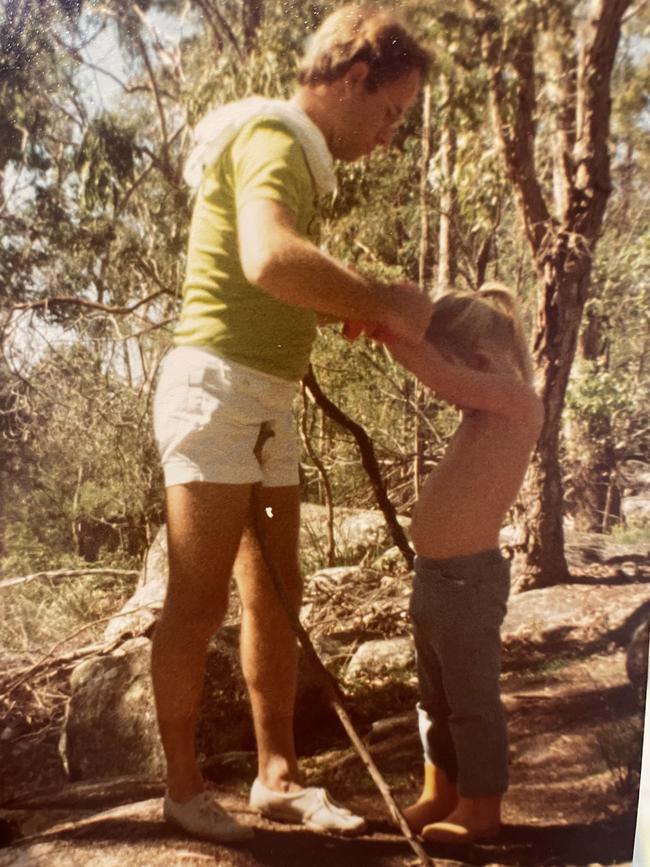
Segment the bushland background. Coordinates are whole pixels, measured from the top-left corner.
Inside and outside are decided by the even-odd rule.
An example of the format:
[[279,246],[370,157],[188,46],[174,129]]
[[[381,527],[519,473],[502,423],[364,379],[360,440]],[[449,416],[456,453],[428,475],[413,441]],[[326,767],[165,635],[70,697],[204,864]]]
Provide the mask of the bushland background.
[[[161,478],[148,413],[158,367],[169,342],[181,290],[191,197],[180,176],[194,125],[213,105],[255,93],[287,97],[304,40],[335,3],[214,0],[88,3],[19,1],[5,4],[0,29],[1,310],[0,415],[1,433],[0,569],[6,577],[95,564],[126,567],[137,565],[163,518]],[[567,576],[562,525],[608,533],[630,532],[620,514],[622,463],[648,459],[649,243],[649,12],[646,4],[522,0],[510,4],[404,3],[401,7],[436,54],[432,79],[389,150],[338,170],[338,191],[323,203],[322,241],[331,253],[383,279],[410,278],[433,296],[451,286],[473,289],[493,277],[511,285],[523,302],[546,410],[546,422],[518,514],[528,587],[559,583]],[[314,374],[326,395],[369,435],[390,502],[407,514],[427,470],[438,459],[455,424],[455,414],[429,396],[375,345],[345,343],[335,329],[324,329],[314,357]],[[358,441],[319,406],[308,387],[298,409],[303,441],[304,501],[361,507],[376,504],[376,493],[359,458]]]
[[[192,199],[181,177],[193,127],[214,105],[256,93],[280,98],[291,94],[294,66],[309,34],[338,3],[276,0],[6,0],[0,18],[0,563],[2,625],[0,647],[5,657],[27,666],[61,639],[92,641],[130,593],[145,553],[164,519],[162,479],[151,431],[150,408],[159,364],[168,346],[179,303]],[[355,164],[338,166],[338,191],[322,203],[322,244],[334,255],[382,279],[410,279],[434,296],[452,286],[472,290],[492,277],[509,284],[521,299],[546,412],[545,423],[521,499],[510,517],[519,591],[540,590],[570,581],[564,534],[587,531],[615,544],[639,544],[649,539],[647,498],[629,504],[630,476],[647,473],[649,445],[650,182],[650,6],[642,0],[535,0],[444,2],[398,4],[437,58],[429,82],[390,148]],[[335,327],[323,329],[296,407],[302,443],[303,500],[327,508],[381,508],[404,550],[394,513],[407,515],[427,472],[441,455],[456,423],[456,414],[425,391],[375,344],[345,342]],[[305,572],[346,561],[330,532],[302,547]]]

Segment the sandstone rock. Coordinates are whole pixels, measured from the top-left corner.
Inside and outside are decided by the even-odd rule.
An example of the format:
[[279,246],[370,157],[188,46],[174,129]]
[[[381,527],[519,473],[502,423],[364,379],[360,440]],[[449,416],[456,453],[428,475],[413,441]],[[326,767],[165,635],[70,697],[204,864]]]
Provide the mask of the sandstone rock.
[[71,780],[100,778],[135,773],[156,777],[164,774],[164,759],[158,735],[149,670],[149,641],[143,637],[126,642],[112,654],[85,660],[74,669],[71,678],[71,696],[68,706],[60,746],[65,766]]
[[[392,542],[383,513],[379,510],[362,510],[341,508],[334,511],[334,536],[337,556],[341,558],[359,559],[370,551],[377,551],[390,546]],[[301,545],[326,549],[327,529],[327,508],[316,504],[303,504],[301,508]],[[410,519],[404,516],[398,516],[398,521],[408,534]]]
[[321,590],[332,590],[342,586],[355,580],[359,575],[361,571],[360,567],[356,566],[341,566],[321,569],[309,576],[307,580],[310,584]]
[[[142,637],[127,641],[112,653],[84,661],[74,669],[71,679],[71,693],[60,748],[71,780],[99,779],[127,775],[164,777],[165,765],[158,732],[150,674],[150,641]],[[239,659],[239,627],[223,626],[211,642],[206,663],[206,675],[197,735],[197,748],[200,756],[209,758],[222,753],[253,750],[255,745],[250,708]],[[332,713],[322,682],[301,656],[299,668],[295,731],[297,743],[311,743],[313,730]],[[319,649],[319,653],[326,663],[328,655],[326,647]]]
[[133,594],[114,617],[109,622],[104,633],[106,640],[112,642],[126,635],[137,636],[149,634],[163,605],[168,579],[167,546],[166,526],[162,525],[145,557],[144,565]]
[[640,542],[632,544],[620,544],[606,534],[570,532],[565,534],[565,555],[568,565],[574,569],[584,568],[595,563],[606,565],[628,562],[646,563],[650,557],[650,542]]
[[[361,556],[368,551],[383,549],[392,542],[383,513],[378,510],[366,510],[362,511],[352,511],[348,514],[341,517],[338,527],[337,545],[340,545],[347,555]],[[401,516],[397,519],[403,528],[410,526],[410,519]]]
[[352,685],[356,683],[396,675],[402,678],[405,673],[414,674],[414,650],[412,638],[408,637],[375,640],[363,643],[354,654],[345,672],[345,682]]
[[623,497],[621,501],[621,514],[627,526],[632,527],[646,527],[650,526],[650,496],[646,495],[640,495]]
[[628,646],[626,654],[626,671],[631,682],[639,694],[644,694],[648,683],[648,666],[650,635],[650,620],[647,620],[637,627]]
[[618,473],[619,483],[622,489],[624,495],[637,494],[645,492],[650,492],[650,464],[636,459],[628,459],[620,464],[618,468]]
[[[150,642],[143,637],[126,641],[116,652],[85,661],[74,669],[71,680],[71,697],[67,711],[61,747],[71,780],[96,779],[126,775],[163,776],[165,768],[158,732],[150,674]],[[240,670],[237,629],[223,628],[211,643],[206,666],[206,677],[197,739],[198,751],[204,755],[251,748],[253,738],[248,701]]]
[[639,609],[650,605],[650,586],[643,584],[606,585],[568,584],[533,590],[511,596],[506,617],[502,629],[504,646],[523,641],[531,645],[542,646],[548,642],[556,649],[560,649],[563,644],[584,643],[602,640],[627,641],[621,631]]
[[371,564],[371,568],[378,571],[384,571],[388,572],[404,568],[405,560],[402,552],[395,544],[378,556]]

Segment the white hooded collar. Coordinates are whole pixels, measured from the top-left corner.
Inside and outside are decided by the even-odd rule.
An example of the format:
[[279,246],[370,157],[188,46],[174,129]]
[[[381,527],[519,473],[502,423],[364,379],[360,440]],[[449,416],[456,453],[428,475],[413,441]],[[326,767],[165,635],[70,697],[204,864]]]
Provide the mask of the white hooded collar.
[[253,96],[248,98],[221,106],[209,112],[194,128],[194,146],[187,160],[183,175],[187,184],[195,189],[200,185],[205,167],[214,163],[244,125],[258,115],[281,121],[296,137],[301,146],[320,195],[325,194],[335,189],[336,181],[332,156],[321,131],[302,109],[294,103],[282,100]]

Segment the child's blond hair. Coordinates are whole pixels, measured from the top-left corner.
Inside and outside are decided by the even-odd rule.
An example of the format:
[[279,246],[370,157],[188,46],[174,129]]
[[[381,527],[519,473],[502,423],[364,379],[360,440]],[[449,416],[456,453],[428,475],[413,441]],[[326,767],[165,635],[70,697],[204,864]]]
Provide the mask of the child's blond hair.
[[509,289],[500,283],[494,281],[483,284],[477,292],[449,291],[434,302],[432,315],[425,335],[426,339],[438,348],[457,357],[469,366],[475,366],[476,353],[506,352],[510,354],[523,380],[529,384],[533,377],[533,364],[522,325],[517,299]]
[[430,54],[409,32],[399,17],[392,12],[368,4],[348,3],[327,17],[309,41],[307,51],[298,68],[298,82],[302,85],[312,85],[332,82],[343,76],[354,63],[362,61],[368,64],[368,74],[365,84],[368,91],[376,91],[380,86],[396,80],[416,68],[424,78],[427,73],[430,62]]

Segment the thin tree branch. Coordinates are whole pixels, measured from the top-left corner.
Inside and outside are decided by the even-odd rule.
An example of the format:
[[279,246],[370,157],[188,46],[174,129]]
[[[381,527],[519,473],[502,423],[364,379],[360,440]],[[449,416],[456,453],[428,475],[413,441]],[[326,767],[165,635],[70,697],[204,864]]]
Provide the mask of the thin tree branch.
[[169,144],[166,117],[161,95],[157,80],[150,60],[146,44],[138,32],[137,39],[149,78],[157,108],[161,133],[161,143],[163,158],[163,166],[166,174],[170,172]]
[[[495,24],[493,7],[476,0],[470,0],[483,31],[482,42],[483,55],[488,73],[493,126],[503,155],[507,175],[513,185],[526,234],[536,255],[547,242],[552,222],[536,173],[535,162],[535,114],[536,108],[533,22],[529,22],[517,39],[511,46],[504,46],[501,28]],[[511,95],[505,75],[505,67],[508,63],[516,72],[514,95]]]
[[218,41],[219,47],[223,49],[223,43],[219,34],[216,29],[212,18],[213,14],[217,21],[221,32],[226,34],[228,40],[237,53],[240,58],[243,59],[242,51],[233,30],[219,10],[216,4],[212,5],[202,0],[193,0],[199,8],[208,19],[213,33]]
[[63,570],[53,570],[34,573],[30,575],[1,580],[0,583],[0,589],[23,584],[39,579],[46,578],[52,580],[57,581],[73,577],[81,577],[87,575],[105,575],[111,577],[115,576],[128,577],[136,577],[140,573],[136,570],[125,570],[109,568],[97,568],[99,569]]
[[623,24],[627,23],[630,19],[640,13],[648,4],[649,0],[642,0],[630,9],[623,15],[622,20]]
[[383,513],[394,542],[403,555],[410,569],[414,559],[414,553],[409,544],[403,529],[397,519],[396,511],[389,498],[379,469],[372,442],[364,429],[357,423],[352,420],[323,393],[311,366],[303,378],[303,384],[313,396],[316,402],[325,413],[354,436],[360,451],[362,463],[372,485],[379,507]]
[[151,302],[160,296],[173,294],[166,289],[162,289],[129,306],[112,306],[73,296],[52,296],[34,301],[12,305],[11,310],[30,310],[43,309],[47,310],[52,307],[69,305],[83,307],[100,311],[112,315],[129,315],[142,306]]

